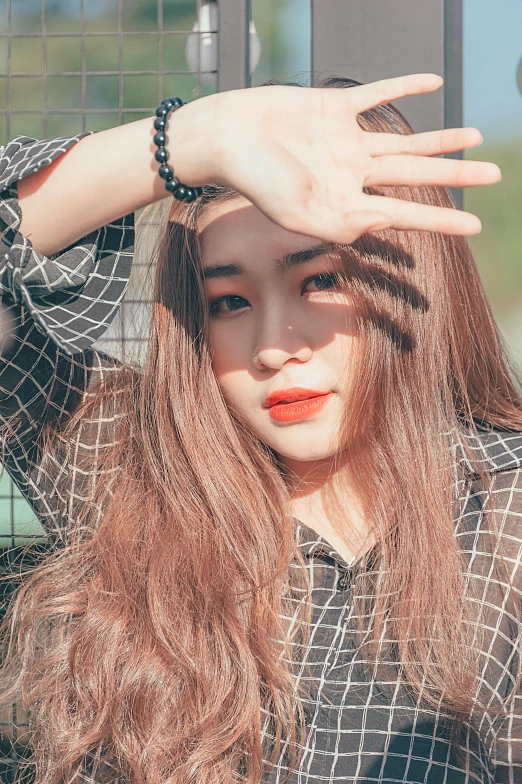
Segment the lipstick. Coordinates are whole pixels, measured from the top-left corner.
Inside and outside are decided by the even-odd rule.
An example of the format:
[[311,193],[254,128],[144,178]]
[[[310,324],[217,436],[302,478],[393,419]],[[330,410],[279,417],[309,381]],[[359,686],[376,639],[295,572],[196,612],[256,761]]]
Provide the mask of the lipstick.
[[301,388],[292,388],[271,393],[265,401],[265,406],[269,408],[269,413],[272,419],[282,422],[288,422],[306,418],[311,416],[322,410],[334,393],[330,392],[325,393],[314,390],[310,390]]

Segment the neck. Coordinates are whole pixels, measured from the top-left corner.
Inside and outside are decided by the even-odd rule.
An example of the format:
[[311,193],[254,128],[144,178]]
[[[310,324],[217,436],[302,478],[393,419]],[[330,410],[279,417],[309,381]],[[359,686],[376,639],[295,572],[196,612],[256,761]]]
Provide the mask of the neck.
[[374,543],[369,525],[366,518],[364,498],[356,478],[355,463],[351,454],[345,453],[319,460],[311,461],[300,461],[280,456],[290,493],[290,514],[321,535],[348,561],[362,554]]

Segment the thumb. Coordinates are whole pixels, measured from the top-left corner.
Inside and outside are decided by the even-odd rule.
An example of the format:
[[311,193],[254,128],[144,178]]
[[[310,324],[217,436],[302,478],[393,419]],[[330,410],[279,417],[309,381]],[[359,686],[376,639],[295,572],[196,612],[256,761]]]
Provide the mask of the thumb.
[[365,210],[359,210],[348,214],[345,225],[348,235],[347,242],[353,242],[363,234],[381,230],[391,227],[392,223],[392,217],[384,213]]

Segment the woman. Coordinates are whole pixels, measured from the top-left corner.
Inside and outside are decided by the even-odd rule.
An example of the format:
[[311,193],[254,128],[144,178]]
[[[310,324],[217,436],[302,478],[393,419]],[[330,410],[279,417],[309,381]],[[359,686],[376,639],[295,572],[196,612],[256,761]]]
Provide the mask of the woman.
[[4,626],[3,703],[18,700],[31,712],[32,761],[37,784],[114,781],[150,784],[186,782],[281,781],[484,782],[515,781],[522,773],[519,640],[522,456],[522,403],[510,378],[496,329],[465,236],[481,230],[476,217],[456,210],[443,187],[498,182],[497,166],[434,157],[481,143],[475,128],[415,135],[390,100],[439,88],[440,77],[421,75],[363,85],[344,79],[326,80],[319,89],[275,84],[201,98],[171,114],[167,142],[176,177],[204,192],[191,202],[172,200],[159,243],[150,345],[143,371],[91,349],[119,307],[131,268],[133,211],[166,195],[145,120],[89,136],[39,142],[20,136],[3,150],[4,333],[3,372],[4,463],[57,546],[17,591]]

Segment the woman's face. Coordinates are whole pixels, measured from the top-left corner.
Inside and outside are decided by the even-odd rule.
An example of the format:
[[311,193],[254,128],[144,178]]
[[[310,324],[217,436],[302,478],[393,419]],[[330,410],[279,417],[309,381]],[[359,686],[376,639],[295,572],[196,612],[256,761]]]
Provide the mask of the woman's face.
[[[242,197],[221,205],[213,206],[201,216],[199,224],[210,320],[210,338],[214,373],[227,403],[261,440],[289,462],[322,460],[340,451],[339,428],[347,402],[347,391],[355,334],[354,313],[348,292],[341,289],[334,276],[342,267],[339,259],[320,250],[321,240],[285,230],[270,220],[249,201]],[[322,397],[292,405],[285,403],[267,406],[267,397],[272,393],[293,389],[313,390]],[[288,258],[283,268],[283,257],[305,251],[309,252]],[[291,400],[296,397],[290,392],[285,396]]]

